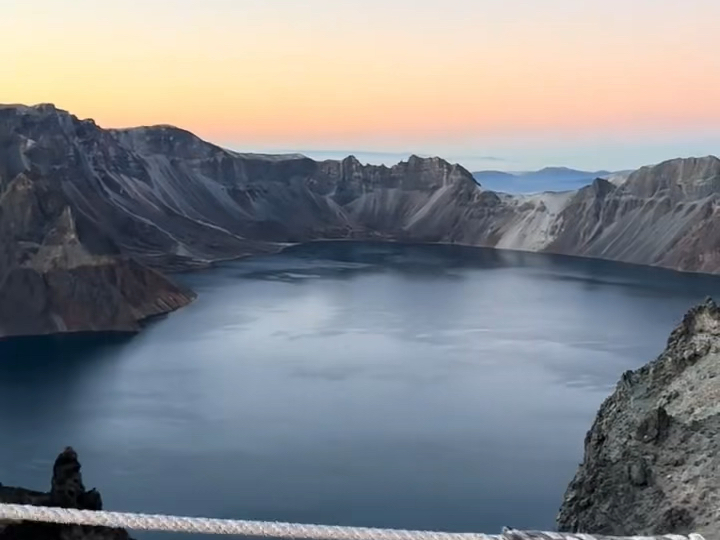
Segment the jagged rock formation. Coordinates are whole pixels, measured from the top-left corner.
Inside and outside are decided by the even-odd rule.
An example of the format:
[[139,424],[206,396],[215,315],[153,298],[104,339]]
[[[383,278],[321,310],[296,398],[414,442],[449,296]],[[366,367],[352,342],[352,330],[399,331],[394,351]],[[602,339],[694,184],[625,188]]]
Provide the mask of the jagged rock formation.
[[[512,196],[481,189],[467,170],[438,158],[411,158],[392,167],[363,165],[355,158],[317,162],[299,155],[272,156],[235,153],[205,142],[186,131],[168,125],[108,131],[50,105],[0,107],[0,335],[135,328],[139,319],[185,305],[191,296],[147,268],[163,271],[196,268],[219,260],[278,250],[288,243],[325,239],[381,239],[421,242],[443,242],[512,249],[543,251],[603,258],[703,272],[720,272],[717,210],[720,160],[713,158],[678,160],[640,170],[621,181],[598,180],[579,191]],[[14,306],[27,297],[27,311],[13,323],[1,306]]]
[[565,531],[620,535],[700,532],[710,539],[720,533],[720,308],[709,298],[705,303],[692,309],[670,336],[666,349],[656,360],[633,372],[625,372],[614,393],[602,404],[591,430],[586,435],[584,460],[568,488],[558,518],[558,528]]
[[604,180],[597,180],[590,186],[579,191],[558,216],[559,225],[554,240],[545,248],[551,251],[644,264],[649,264],[682,270],[717,273],[720,269],[720,211],[720,160],[714,157],[672,160],[653,167],[644,167],[633,173],[620,186]]
[[[84,188],[73,180],[83,169],[81,156],[73,155],[72,148],[64,146],[66,138],[54,128],[53,117],[58,122],[73,123],[69,115],[48,116],[46,108],[33,110],[46,144],[42,146],[23,135],[24,109],[0,108],[0,337],[88,331],[132,332],[139,329],[139,321],[179,308],[193,299],[193,293],[176,286],[159,273],[145,267],[126,255],[114,239],[97,226],[97,222],[77,207],[71,195]],[[93,211],[103,212],[98,205]]]
[[192,299],[192,293],[179,288],[157,272],[144,267],[134,260],[122,255],[112,242],[95,231],[92,224],[82,217],[78,220],[72,208],[50,181],[21,173],[5,184],[0,193],[0,337],[62,332],[101,331],[125,332],[138,330],[138,321],[182,307]]
[[[7,487],[0,485],[0,502],[7,504],[15,504],[71,508],[86,510],[102,510],[102,501],[99,492],[94,489],[87,491],[82,483],[81,467],[75,451],[71,448],[66,448],[57,458],[54,465],[50,492],[33,491],[22,488]],[[58,525],[32,522],[0,524],[0,540],[132,540],[125,530],[100,527]]]

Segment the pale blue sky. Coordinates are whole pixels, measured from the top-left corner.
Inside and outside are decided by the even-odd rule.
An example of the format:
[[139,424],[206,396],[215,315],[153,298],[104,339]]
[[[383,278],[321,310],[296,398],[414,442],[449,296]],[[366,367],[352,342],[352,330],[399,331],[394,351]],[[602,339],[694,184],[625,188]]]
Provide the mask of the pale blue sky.
[[[2,0],[1,36],[10,46],[0,49],[3,82],[0,86],[0,102],[50,102],[109,127],[169,123],[194,131],[206,139],[244,150],[316,150],[433,154],[442,155],[472,168],[534,168],[548,165],[625,169],[678,156],[720,153],[720,0],[49,0]],[[495,156],[504,160],[482,160],[481,156]]]
[[[288,148],[274,147],[252,148],[256,151],[283,153],[297,151],[316,159],[336,159],[351,153],[366,163],[391,165],[413,154],[428,156],[438,155],[452,162],[459,163],[472,171],[483,170],[506,170],[510,171],[533,170],[549,166],[564,166],[585,170],[626,170],[657,163],[677,157],[699,157],[709,155],[720,155],[720,128],[716,133],[674,134],[670,133],[653,137],[602,138],[576,141],[562,137],[529,137],[506,141],[483,141],[455,146],[441,142],[406,149],[383,146],[375,148],[371,146],[349,148],[342,145],[323,148]],[[223,141],[223,145],[231,148],[248,150],[230,141]]]

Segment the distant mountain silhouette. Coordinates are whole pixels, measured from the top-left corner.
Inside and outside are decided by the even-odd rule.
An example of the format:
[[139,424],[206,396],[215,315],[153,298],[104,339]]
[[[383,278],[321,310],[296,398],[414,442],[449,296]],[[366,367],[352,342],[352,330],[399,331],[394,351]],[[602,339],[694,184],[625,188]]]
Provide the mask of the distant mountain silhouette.
[[[0,337],[89,332],[136,332],[142,321],[184,306],[196,296],[159,273],[205,267],[217,261],[275,252],[293,243],[336,239],[459,244],[600,258],[691,271],[720,273],[717,239],[720,235],[720,159],[715,157],[679,158],[642,168],[628,175],[555,168],[526,173],[484,172],[478,174],[483,190],[467,169],[437,157],[423,158],[413,155],[392,166],[363,165],[356,157],[318,161],[299,155],[269,155],[238,153],[213,145],[184,130],[167,125],[107,130],[46,103],[35,106],[0,106]],[[501,191],[565,190],[561,193],[509,194],[489,190],[494,175]]]
[[573,169],[565,167],[547,167],[536,171],[529,171],[511,172],[492,170],[477,171],[472,174],[475,179],[482,187],[490,190],[509,193],[530,193],[550,191],[564,191],[578,189],[587,185],[597,178],[606,178],[616,173],[604,170],[596,171],[586,171]]

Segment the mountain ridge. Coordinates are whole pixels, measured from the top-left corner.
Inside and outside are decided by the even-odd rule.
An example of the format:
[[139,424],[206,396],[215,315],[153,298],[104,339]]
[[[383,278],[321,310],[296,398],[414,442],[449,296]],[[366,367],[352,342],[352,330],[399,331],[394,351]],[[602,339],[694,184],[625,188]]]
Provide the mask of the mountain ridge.
[[637,369],[623,374],[614,391],[602,404],[585,439],[583,460],[567,489],[557,519],[558,528],[570,532],[580,531],[603,535],[637,535],[698,533],[713,537],[720,531],[716,507],[719,457],[717,452],[720,417],[717,396],[718,356],[720,352],[720,308],[709,297],[705,302],[692,308],[670,335],[665,350],[654,360]]
[[[74,277],[62,286],[49,279],[50,267],[28,263],[41,256],[55,263],[54,271],[73,271],[78,259],[95,268],[93,292],[86,295],[89,305],[106,295],[112,313],[101,326],[77,319],[72,328],[99,330],[111,328],[137,329],[137,320],[180,307],[193,297],[157,273],[205,267],[217,261],[276,251],[288,244],[323,239],[342,239],[456,243],[474,246],[548,252],[660,266],[687,271],[720,272],[718,196],[720,161],[713,157],[693,160],[675,159],[633,172],[622,183],[596,179],[582,189],[514,196],[482,188],[467,169],[437,157],[425,158],[414,155],[392,166],[363,164],[351,155],[341,160],[316,161],[301,155],[272,156],[234,152],[205,141],[186,130],[168,125],[105,129],[46,103],[36,106],[0,106],[0,199],[8,201],[0,210],[0,284],[4,276],[34,272],[46,287],[67,287],[58,300],[64,307],[42,301],[43,328],[25,322],[20,330],[0,312],[0,336],[67,331],[68,305],[74,315],[81,311],[69,292],[86,278]],[[60,218],[65,207],[78,234],[48,236],[48,227]],[[21,205],[9,203],[22,183],[28,196]],[[111,266],[114,278],[97,270],[102,260]]]
[[473,176],[480,184],[490,189],[514,194],[533,193],[548,191],[563,191],[580,188],[591,183],[595,178],[607,178],[627,173],[627,171],[609,171],[605,170],[591,171],[579,170],[561,166],[552,166],[530,171],[512,171],[484,170],[472,172]]

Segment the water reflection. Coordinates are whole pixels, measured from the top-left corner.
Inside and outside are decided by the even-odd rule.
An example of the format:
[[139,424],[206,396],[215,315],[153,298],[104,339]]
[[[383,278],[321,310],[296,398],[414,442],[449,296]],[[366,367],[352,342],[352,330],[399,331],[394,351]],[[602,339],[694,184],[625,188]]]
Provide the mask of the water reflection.
[[599,405],[624,370],[639,366],[660,352],[670,330],[690,305],[720,290],[718,279],[557,256],[484,250],[452,246],[408,246],[381,244],[321,243],[293,248],[275,256],[225,264],[213,271],[177,276],[200,293],[196,303],[152,325],[131,340],[108,341],[104,336],[70,341],[36,340],[0,344],[0,427],[12,437],[0,450],[0,482],[45,488],[53,454],[69,443],[81,452],[88,483],[98,486],[109,509],[397,527],[497,531],[504,525],[548,529],[581,454],[583,437]]

